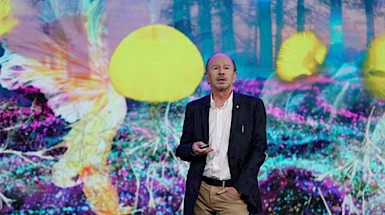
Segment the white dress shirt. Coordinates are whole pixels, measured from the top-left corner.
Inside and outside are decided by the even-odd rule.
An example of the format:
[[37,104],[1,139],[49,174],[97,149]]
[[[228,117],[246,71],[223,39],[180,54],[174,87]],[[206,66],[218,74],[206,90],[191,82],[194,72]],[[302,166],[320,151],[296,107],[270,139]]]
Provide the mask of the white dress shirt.
[[233,101],[233,91],[230,96],[221,108],[217,108],[211,94],[210,98],[209,121],[209,142],[214,150],[207,154],[206,163],[203,175],[210,178],[221,180],[227,180],[231,179],[227,153],[229,144],[230,130],[232,117]]

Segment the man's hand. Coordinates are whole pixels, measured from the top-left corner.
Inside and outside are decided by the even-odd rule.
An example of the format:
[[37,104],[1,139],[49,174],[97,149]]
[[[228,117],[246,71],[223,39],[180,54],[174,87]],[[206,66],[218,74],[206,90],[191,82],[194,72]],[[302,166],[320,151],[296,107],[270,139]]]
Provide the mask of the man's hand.
[[235,198],[241,198],[241,193],[237,192],[239,191],[233,187],[226,187],[216,193],[219,195],[220,195],[227,192],[227,193]]
[[203,155],[208,153],[214,150],[211,148],[211,144],[210,143],[209,147],[205,148],[199,148],[205,146],[206,144],[204,142],[200,141],[196,142],[194,142],[192,146],[192,152],[196,155]]

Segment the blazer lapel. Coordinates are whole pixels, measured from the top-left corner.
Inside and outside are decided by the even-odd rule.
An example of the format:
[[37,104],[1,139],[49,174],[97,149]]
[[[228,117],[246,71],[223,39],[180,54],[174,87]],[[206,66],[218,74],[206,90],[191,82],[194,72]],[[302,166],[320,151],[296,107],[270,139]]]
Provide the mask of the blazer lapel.
[[230,132],[229,145],[229,150],[235,144],[234,140],[235,132],[236,134],[237,125],[239,124],[238,122],[241,116],[241,108],[243,108],[241,102],[240,98],[238,94],[234,92],[233,99],[233,105],[232,116]]
[[201,104],[201,108],[202,124],[202,129],[204,140],[202,141],[208,144],[209,138],[209,117],[210,99],[210,95],[209,95],[204,98],[202,103]]

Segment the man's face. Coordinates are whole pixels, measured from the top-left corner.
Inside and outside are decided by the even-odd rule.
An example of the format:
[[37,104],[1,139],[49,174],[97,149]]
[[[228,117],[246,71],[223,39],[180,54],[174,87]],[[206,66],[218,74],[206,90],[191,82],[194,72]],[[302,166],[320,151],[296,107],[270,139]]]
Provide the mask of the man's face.
[[227,56],[223,54],[219,54],[212,56],[208,64],[207,71],[206,70],[205,76],[207,80],[211,85],[212,89],[218,91],[224,91],[232,87],[236,79],[237,73],[238,72],[234,71],[234,66],[231,59]]

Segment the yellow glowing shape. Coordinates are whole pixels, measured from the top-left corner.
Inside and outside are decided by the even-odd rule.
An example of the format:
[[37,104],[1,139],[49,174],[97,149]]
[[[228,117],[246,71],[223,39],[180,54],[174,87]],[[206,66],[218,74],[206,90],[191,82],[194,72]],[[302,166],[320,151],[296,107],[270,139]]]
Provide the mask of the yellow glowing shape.
[[370,44],[366,55],[366,59],[364,65],[363,71],[365,83],[368,88],[372,94],[381,99],[385,99],[385,34],[383,34],[378,37],[372,40]]
[[149,25],[135,31],[126,37],[119,45],[112,56],[109,68],[109,73],[112,84],[117,92],[129,98],[141,101],[159,102],[180,100],[192,94],[202,79],[204,69],[202,57],[194,44],[182,33],[171,27],[163,25]]
[[303,76],[309,76],[315,74],[319,65],[324,62],[327,51],[327,47],[313,32],[309,31],[303,31],[305,32],[300,32],[293,35],[283,42],[281,47],[279,51],[276,65],[277,75],[280,79],[287,82],[291,82],[297,78]]
[[0,36],[6,33],[10,30],[17,24],[18,24],[18,20],[14,18],[11,12],[12,6],[11,2],[8,0],[0,0]]

